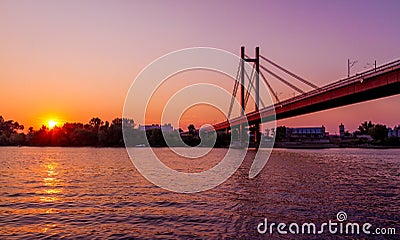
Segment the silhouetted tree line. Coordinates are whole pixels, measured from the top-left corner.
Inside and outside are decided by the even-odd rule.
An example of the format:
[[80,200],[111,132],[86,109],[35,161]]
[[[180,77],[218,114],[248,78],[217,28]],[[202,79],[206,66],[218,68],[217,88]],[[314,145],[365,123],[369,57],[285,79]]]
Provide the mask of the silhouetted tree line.
[[15,146],[19,145],[32,146],[96,146],[119,147],[125,146],[124,145],[122,130],[122,124],[124,123],[128,127],[134,127],[134,121],[130,119],[115,118],[110,124],[108,121],[104,122],[99,118],[92,118],[87,124],[79,123],[65,123],[62,127],[56,126],[54,128],[50,129],[44,125],[38,130],[34,130],[33,127],[30,127],[27,134],[23,133],[24,126],[12,120],[5,121],[1,115],[0,117],[0,146]]
[[134,126],[134,120],[117,118],[110,123],[108,121],[104,122],[99,118],[96,117],[91,119],[88,124],[78,123],[66,123],[61,127],[56,126],[52,129],[48,129],[46,126],[42,126],[39,130],[35,130],[31,127],[25,137],[25,143],[20,145],[39,146],[93,146],[116,147],[120,147],[124,146],[122,131],[122,125],[123,121]]
[[[366,121],[362,123],[361,123],[357,131],[354,132],[354,135],[369,135],[374,139],[373,143],[379,145],[396,146],[400,146],[400,142],[398,137],[392,136],[388,137],[388,129],[386,125],[379,124],[375,124],[370,121]],[[400,126],[397,127],[400,128]]]
[[[126,140],[128,146],[137,146],[138,144],[148,144],[153,147],[185,147],[189,146],[192,147],[196,146],[205,147],[225,147],[229,146],[230,142],[230,135],[223,132],[218,132],[216,136],[211,133],[203,132],[199,134],[199,131],[195,129],[194,125],[190,124],[188,128],[188,132],[184,134],[182,129],[177,130],[169,132],[162,132],[162,130],[158,128],[146,130],[146,132],[141,131],[137,131],[131,134],[127,134],[127,138]],[[148,143],[143,140],[147,137]]]
[[[66,123],[62,126],[56,126],[50,129],[44,125],[39,129],[35,131],[32,126],[28,130],[28,134],[23,132],[24,126],[12,120],[5,121],[0,115],[0,146],[63,146],[82,147],[86,146],[101,147],[124,147],[123,130],[122,126],[124,126],[126,145],[130,147],[137,146],[146,146],[163,147],[167,146],[167,141],[170,146],[180,147],[181,146],[212,146],[214,142],[212,137],[205,133],[200,140],[198,132],[192,124],[188,127],[188,134],[181,136],[180,134],[184,130],[167,132],[162,133],[161,129],[151,129],[144,131],[135,128],[135,124],[133,119],[117,118],[110,122],[104,121],[97,117],[93,118],[86,124],[80,123]],[[217,147],[229,146],[230,135],[223,133],[218,133],[215,145]]]
[[[72,146],[80,147],[84,146],[103,147],[123,147],[127,145],[128,147],[141,146],[164,147],[168,146],[177,147],[190,146],[225,147],[229,146],[232,135],[224,132],[218,132],[216,137],[206,132],[202,132],[196,129],[192,123],[188,127],[188,132],[184,133],[182,129],[163,133],[160,128],[155,128],[144,131],[135,128],[135,124],[133,119],[121,118],[116,118],[110,122],[104,121],[97,117],[93,118],[86,124],[80,123],[65,123],[62,127],[56,126],[51,129],[43,125],[39,130],[34,130],[31,126],[28,130],[28,134],[23,132],[24,126],[13,120],[6,120],[0,115],[0,146]],[[385,125],[364,121],[353,134],[354,136],[361,135],[369,135],[374,139],[373,144],[391,146],[400,146],[400,139],[394,136],[388,137],[388,130]],[[277,142],[286,140],[286,126],[281,126],[274,129],[268,129],[268,134],[276,137]],[[123,125],[125,127],[126,145],[123,138]],[[400,129],[400,126],[396,128]]]
[[3,117],[1,115],[0,118],[0,146],[9,145],[18,145],[25,142],[25,134],[21,133],[24,129],[24,126],[19,124],[19,123],[12,120],[5,121]]

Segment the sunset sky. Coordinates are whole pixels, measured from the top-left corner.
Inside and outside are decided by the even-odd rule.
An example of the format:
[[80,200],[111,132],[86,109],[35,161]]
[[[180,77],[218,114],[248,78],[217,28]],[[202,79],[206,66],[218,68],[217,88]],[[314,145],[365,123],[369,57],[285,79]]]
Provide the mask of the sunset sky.
[[[254,47],[259,46],[262,54],[318,85],[323,85],[347,76],[347,59],[359,60],[352,70],[353,73],[364,71],[375,59],[379,65],[400,58],[400,22],[399,17],[400,1],[337,0],[221,1],[16,1],[1,0],[0,5],[0,114],[6,119],[13,119],[28,127],[38,128],[51,119],[60,122],[88,122],[94,115],[108,121],[121,116],[126,94],[133,80],[143,68],[157,58],[172,51],[190,47],[209,47],[218,48],[240,55],[240,46],[245,46],[249,55],[254,55]],[[289,119],[278,123],[288,126],[315,126],[325,125],[330,133],[338,132],[338,126],[341,122],[352,132],[362,121],[370,120],[391,126],[399,124],[398,111],[400,104],[400,95],[388,98]],[[184,129],[190,121],[198,126],[208,122],[213,123],[222,118],[220,113],[199,108],[198,111],[188,111],[185,119],[180,123]],[[169,82],[176,87],[183,83],[201,81],[218,82],[218,74],[187,75],[175,78],[176,84]],[[279,95],[284,98],[294,95],[292,89],[280,87],[276,82]],[[233,82],[219,83],[228,89],[233,89]]]

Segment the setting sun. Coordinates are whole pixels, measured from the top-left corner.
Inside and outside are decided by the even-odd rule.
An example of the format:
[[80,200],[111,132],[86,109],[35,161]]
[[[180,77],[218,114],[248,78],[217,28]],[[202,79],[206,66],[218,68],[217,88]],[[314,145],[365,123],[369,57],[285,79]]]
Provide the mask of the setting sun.
[[49,120],[47,125],[49,129],[53,129],[58,123],[57,122],[53,120]]

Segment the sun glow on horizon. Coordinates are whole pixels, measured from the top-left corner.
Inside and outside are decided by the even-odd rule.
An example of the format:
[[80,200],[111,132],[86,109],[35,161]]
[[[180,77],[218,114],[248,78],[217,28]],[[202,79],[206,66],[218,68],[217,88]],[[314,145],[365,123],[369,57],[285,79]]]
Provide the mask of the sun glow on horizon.
[[52,119],[48,121],[47,125],[49,129],[53,129],[56,125],[57,127],[58,122],[57,122]]

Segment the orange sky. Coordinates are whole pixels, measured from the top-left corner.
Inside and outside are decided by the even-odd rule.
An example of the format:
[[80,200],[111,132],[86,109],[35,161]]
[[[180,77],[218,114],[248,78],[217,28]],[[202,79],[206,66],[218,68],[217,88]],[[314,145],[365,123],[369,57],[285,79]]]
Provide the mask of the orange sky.
[[[214,84],[229,91],[231,91],[233,87],[233,80],[220,73],[204,70],[192,70],[190,71],[182,72],[166,80],[155,92],[150,100],[146,114],[146,118],[147,124],[156,123],[161,123],[161,116],[167,103],[174,94],[186,87],[195,84],[203,83]],[[193,123],[198,128],[205,124],[212,124],[227,120],[223,113],[214,107],[206,104],[201,104],[190,107],[185,104],[186,100],[185,97],[179,97],[179,94],[177,102],[182,102],[181,106],[173,106],[172,112],[167,123],[171,123],[175,126],[178,126],[186,130],[188,125]],[[229,103],[231,98],[226,98],[221,100]],[[183,110],[189,107],[186,111],[181,111],[180,107],[185,108]],[[201,94],[206,95],[210,93],[205,92]],[[174,115],[177,118],[173,118]]]
[[[195,2],[177,1],[166,2],[162,1],[83,1],[45,1],[0,1],[0,8],[0,114],[6,119],[13,119],[28,127],[38,128],[50,119],[60,122],[87,122],[95,116],[108,121],[121,116],[126,94],[134,78],[144,67],[155,59],[169,52],[188,47],[206,46],[219,48],[238,54],[242,45],[246,46],[249,55],[253,55],[254,47],[260,45],[261,53],[316,84],[321,85],[337,80],[345,76],[347,58],[359,60],[352,70],[353,73],[363,71],[375,60],[380,64],[399,58],[398,45],[400,39],[398,15],[399,3],[388,1],[384,4],[379,1],[336,1],[326,4],[321,1],[263,1],[257,2],[229,1],[229,5],[224,1]],[[290,119],[278,123],[290,126],[326,125],[329,132],[335,132],[341,121],[352,131],[363,121],[371,120],[392,126],[400,123],[397,115],[400,104],[400,96],[389,98]],[[229,90],[233,88],[232,82],[225,81],[212,74],[180,76],[159,94],[166,97],[181,86],[200,81],[216,83]],[[198,126],[206,122],[213,122],[223,118],[217,110],[203,107],[188,110],[181,121],[181,127],[185,129],[191,120]],[[282,99],[293,95],[293,91],[275,82],[271,82]]]

